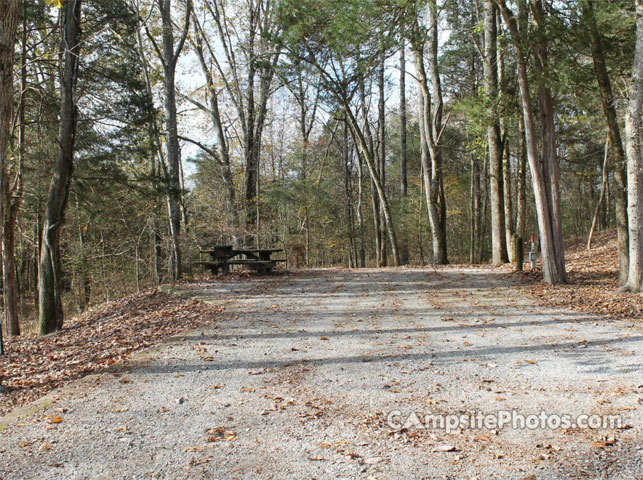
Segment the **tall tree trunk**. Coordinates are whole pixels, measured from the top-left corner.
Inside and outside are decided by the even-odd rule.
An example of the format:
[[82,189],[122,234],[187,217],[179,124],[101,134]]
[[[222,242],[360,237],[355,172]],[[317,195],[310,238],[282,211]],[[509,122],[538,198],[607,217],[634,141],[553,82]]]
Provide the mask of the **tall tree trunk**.
[[[0,219],[5,218],[6,200],[9,188],[8,167],[8,146],[11,133],[13,117],[13,81],[14,51],[21,0],[6,0],[0,6]],[[3,354],[2,329],[0,324],[0,354]]]
[[477,263],[476,246],[480,240],[479,232],[480,218],[480,193],[479,168],[478,162],[475,155],[471,155],[470,166],[470,222],[469,255],[469,263],[473,264]]
[[446,242],[443,243],[444,237],[441,232],[440,206],[438,201],[439,195],[439,179],[437,175],[441,171],[435,163],[439,160],[437,147],[433,138],[433,129],[431,125],[431,97],[423,61],[423,50],[421,46],[414,44],[413,51],[415,59],[416,75],[418,86],[418,120],[420,127],[420,139],[421,153],[422,175],[427,206],[427,212],[430,225],[433,251],[433,264],[444,264],[448,263],[446,256]]
[[[380,64],[378,74],[378,88],[379,92],[378,111],[379,148],[379,171],[380,179],[384,188],[386,188],[386,129],[385,106],[385,58],[383,50],[380,54]],[[387,267],[386,239],[382,234],[380,242],[380,251],[379,255],[380,261],[379,267]],[[378,214],[381,219],[380,223],[384,223],[384,217],[383,208],[380,204],[380,210]]]
[[[84,226],[79,226],[78,233],[80,256],[79,274],[81,286],[79,305],[80,311],[83,312],[87,309],[90,303],[91,295],[91,283],[88,268],[87,257],[85,249],[85,232],[87,227],[83,225]],[[138,276],[137,278],[137,285],[138,283]]]
[[636,0],[636,44],[625,126],[627,153],[628,203],[629,247],[629,266],[627,288],[633,291],[641,291],[643,279],[643,0]]
[[503,189],[503,153],[499,120],[497,116],[498,88],[497,36],[496,7],[492,0],[484,0],[485,38],[484,84],[488,101],[492,104],[491,117],[488,121],[487,134],[489,160],[492,248],[492,263],[497,266],[508,262],[506,243],[504,198]]
[[62,293],[63,289],[60,244],[60,235],[67,203],[73,168],[73,158],[78,114],[76,92],[80,48],[81,26],[81,0],[69,0],[63,3],[61,21],[63,60],[60,79],[62,99],[60,109],[60,125],[58,137],[58,148],[53,177],[50,185],[42,234],[42,241],[39,272],[39,329],[41,336],[63,328],[63,316]]
[[[9,169],[7,163],[6,153],[7,145],[3,146],[1,174],[2,178],[2,207],[0,211],[4,213],[3,217],[4,221],[2,233],[3,287],[4,301],[4,322],[9,335],[20,335],[18,303],[18,288],[16,276],[15,249],[15,231],[16,221],[22,198],[23,186],[22,166],[25,147],[25,115],[26,93],[27,61],[26,54],[27,26],[26,17],[23,17],[21,44],[22,42],[19,104],[18,119],[18,163],[15,181],[13,186],[9,187]],[[15,29],[15,25],[7,25],[7,20],[14,23],[15,19],[8,19],[4,22],[4,28]],[[0,42],[3,48],[5,47],[4,37]],[[14,12],[8,12],[8,16],[14,16]],[[12,87],[12,78],[8,85]],[[6,8],[11,9],[14,5],[10,5]],[[4,73],[4,63],[1,69]],[[11,119],[10,113],[6,118]],[[6,81],[3,75],[2,82]],[[5,127],[3,123],[2,127],[3,131]]]
[[[377,188],[375,184],[375,181],[371,175],[371,201],[373,213],[374,232],[374,236],[376,260],[376,265],[381,267],[381,242],[382,238],[380,210],[380,198],[377,192]],[[363,75],[360,75],[358,79],[359,84],[360,106],[363,119],[363,135],[365,139],[365,145],[368,150],[368,154],[371,158],[375,159],[375,152],[373,136],[368,116],[368,108],[366,100],[365,83]],[[375,172],[379,177],[379,160],[376,160],[375,168]],[[356,145],[359,142],[355,141]]]
[[627,280],[629,248],[629,239],[627,219],[627,198],[626,185],[627,181],[625,169],[626,157],[619,126],[613,93],[605,59],[602,38],[596,22],[594,7],[594,0],[584,0],[581,4],[585,25],[587,29],[593,61],[595,75],[600,91],[602,107],[609,135],[613,160],[613,169],[615,182],[614,201],[616,220],[619,254],[620,276],[620,284],[625,284]]
[[518,154],[517,195],[516,232],[521,238],[525,239],[526,229],[526,186],[527,154],[525,138],[524,119],[519,115],[519,137]]
[[432,191],[433,200],[437,204],[439,215],[438,244],[433,246],[434,260],[437,264],[448,264],[447,245],[447,227],[446,223],[447,209],[443,180],[441,147],[440,142],[445,125],[443,121],[443,100],[438,58],[438,32],[439,24],[437,0],[429,0],[428,5],[429,36],[428,43],[428,70],[433,96],[428,98],[432,103],[425,102],[425,112],[427,107],[433,114],[431,121],[432,136],[430,136],[429,149],[432,161],[432,181],[435,187]]
[[206,79],[206,95],[209,105],[208,112],[215,130],[216,138],[216,154],[214,157],[218,164],[226,193],[227,209],[230,227],[233,233],[233,242],[236,246],[238,242],[239,216],[236,203],[236,195],[228,145],[220,112],[218,95],[211,70],[206,61],[203,49],[204,38],[202,30],[198,20],[194,19],[196,36],[194,42],[195,50],[203,73]]
[[604,155],[601,178],[601,187],[598,200],[595,209],[588,237],[586,249],[589,250],[592,248],[593,236],[597,226],[601,210],[606,194],[608,182],[608,167],[610,143],[611,141],[609,135],[605,143]]
[[375,188],[375,191],[382,206],[384,217],[384,222],[391,247],[393,260],[395,266],[399,266],[400,262],[398,244],[391,211],[386,192],[381,182],[377,171],[376,158],[373,156],[363,132],[360,128],[359,124],[352,111],[346,98],[342,98],[343,106],[352,133],[355,137],[355,142],[361,151],[368,168],[370,176]]
[[182,264],[180,238],[181,234],[181,200],[182,194],[181,181],[180,150],[178,137],[175,76],[177,62],[187,37],[192,6],[191,0],[188,0],[186,8],[183,31],[177,46],[174,45],[174,29],[171,11],[172,0],[158,0],[162,23],[162,59],[164,71],[164,109],[166,134],[165,151],[165,157],[167,164],[167,184],[168,190],[167,197],[171,243],[171,264],[170,276],[172,281],[180,280],[182,276]]
[[[515,232],[512,184],[511,151],[507,123],[505,117],[500,117],[499,122],[501,137],[501,142],[503,154],[503,183],[504,205],[504,219],[506,246],[509,262],[513,263],[514,243],[513,239]],[[505,81],[505,69],[504,54],[500,38],[501,34],[502,18],[500,13],[494,3],[494,9],[496,13],[497,25],[496,45],[498,81],[498,97],[501,102],[505,97],[504,87]]]
[[365,233],[364,225],[363,210],[363,161],[360,153],[356,150],[357,164],[358,185],[357,214],[357,218],[359,234],[359,267],[363,269],[366,265]]
[[564,246],[560,192],[559,186],[560,182],[560,175],[557,151],[554,115],[554,105],[552,93],[547,79],[550,78],[547,40],[546,35],[547,28],[544,7],[542,0],[532,0],[531,5],[533,16],[537,29],[535,54],[536,60],[541,133],[542,157],[542,165],[551,218],[551,225],[553,237],[553,249],[555,253],[553,257],[557,270],[560,274],[560,283],[567,283],[567,277],[565,269]]
[[[550,95],[540,82],[539,95],[543,109],[543,163],[538,154],[538,139],[534,111],[531,98],[526,62],[521,43],[520,33],[513,13],[507,6],[504,0],[494,0],[501,10],[503,18],[511,34],[511,42],[515,51],[518,73],[518,80],[521,96],[528,159],[531,170],[539,228],[544,280],[552,284],[567,283],[567,278],[564,263],[563,243],[558,241],[562,231],[560,223],[559,206],[555,204],[560,199],[552,193],[558,189],[558,180],[557,161],[552,156],[551,148],[555,146],[552,128],[553,108]],[[538,74],[545,75],[542,69],[544,65],[541,58]],[[542,50],[538,55],[543,55]]]
[[[408,183],[407,150],[407,116],[406,93],[406,56],[405,52],[406,48],[403,36],[400,41],[400,78],[399,82],[400,108],[400,182],[401,211],[404,219],[406,218],[407,210]],[[409,263],[408,237],[405,233],[401,238],[400,243],[400,259],[402,266]]]

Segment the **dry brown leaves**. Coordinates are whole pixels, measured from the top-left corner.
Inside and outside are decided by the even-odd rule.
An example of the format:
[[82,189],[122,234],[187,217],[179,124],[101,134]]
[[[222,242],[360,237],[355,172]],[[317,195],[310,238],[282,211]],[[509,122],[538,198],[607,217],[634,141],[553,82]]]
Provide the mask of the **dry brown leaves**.
[[519,289],[536,298],[545,305],[568,308],[588,313],[604,314],[614,318],[622,318],[639,319],[643,318],[643,295],[618,292],[619,286],[618,276],[619,270],[618,254],[615,230],[596,232],[591,250],[586,250],[586,239],[582,238],[571,240],[565,248],[566,263],[570,284],[562,286],[553,286],[543,283],[541,272],[527,272],[522,274],[527,283]]
[[155,290],[150,290],[97,306],[90,311],[67,320],[65,329],[42,339],[34,335],[9,339],[5,344],[6,354],[0,357],[0,381],[7,391],[0,395],[0,416],[16,407],[37,399],[54,389],[90,373],[102,370],[121,361],[134,352],[140,350],[178,333],[211,323],[222,309],[191,299],[184,299]]

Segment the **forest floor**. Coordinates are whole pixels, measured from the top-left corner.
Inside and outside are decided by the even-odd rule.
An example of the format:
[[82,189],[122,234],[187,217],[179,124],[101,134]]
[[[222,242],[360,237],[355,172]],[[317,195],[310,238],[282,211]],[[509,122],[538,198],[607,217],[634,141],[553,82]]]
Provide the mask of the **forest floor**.
[[[523,279],[498,269],[457,267],[444,269],[427,268],[308,271],[273,277],[236,278],[174,287],[182,302],[206,301],[216,313],[196,328],[133,357],[123,367],[84,377],[0,421],[0,479],[82,478],[369,479],[589,479],[643,479],[643,322],[586,314],[551,306],[523,290],[543,288],[535,284],[525,287]],[[561,415],[612,415],[621,423],[589,430],[574,424],[554,429]],[[454,424],[451,430],[424,423],[425,415],[471,415],[488,423],[477,428]],[[521,429],[520,417],[543,412],[550,424]],[[516,425],[492,425],[497,416],[513,415]]]
[[551,306],[568,308],[587,313],[605,314],[613,318],[643,319],[643,295],[619,292],[619,271],[618,252],[615,229],[595,233],[592,250],[586,250],[586,237],[573,238],[567,241],[565,253],[569,284],[562,286],[552,286],[541,282],[542,272],[537,271],[533,272],[527,271],[522,275],[525,281],[522,292],[537,298],[541,303]]

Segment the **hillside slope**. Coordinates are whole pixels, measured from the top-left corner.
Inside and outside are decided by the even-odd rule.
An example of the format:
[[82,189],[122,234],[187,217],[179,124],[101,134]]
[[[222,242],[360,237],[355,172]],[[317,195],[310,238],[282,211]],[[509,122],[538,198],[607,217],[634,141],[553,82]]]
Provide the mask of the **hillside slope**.
[[565,254],[570,283],[563,286],[550,286],[541,281],[541,271],[523,273],[527,284],[519,288],[522,292],[535,297],[547,305],[569,308],[583,312],[605,314],[613,317],[639,319],[643,318],[643,296],[639,294],[618,292],[618,256],[615,230],[596,232],[592,250],[586,250],[586,238],[576,238],[568,241]]

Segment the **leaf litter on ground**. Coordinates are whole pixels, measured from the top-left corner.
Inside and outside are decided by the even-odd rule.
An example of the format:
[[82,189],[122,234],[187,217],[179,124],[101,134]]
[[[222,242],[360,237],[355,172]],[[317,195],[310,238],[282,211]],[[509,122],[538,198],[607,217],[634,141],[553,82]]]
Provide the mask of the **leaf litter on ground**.
[[[5,355],[0,356],[0,382],[6,390],[0,394],[0,415],[43,396],[49,392],[85,375],[105,370],[115,364],[119,364],[131,354],[179,333],[212,323],[223,308],[161,292],[157,288],[146,291],[99,305],[87,312],[68,319],[63,330],[45,337],[29,335],[7,339],[5,346]],[[130,383],[130,379],[123,377],[121,383]]]

